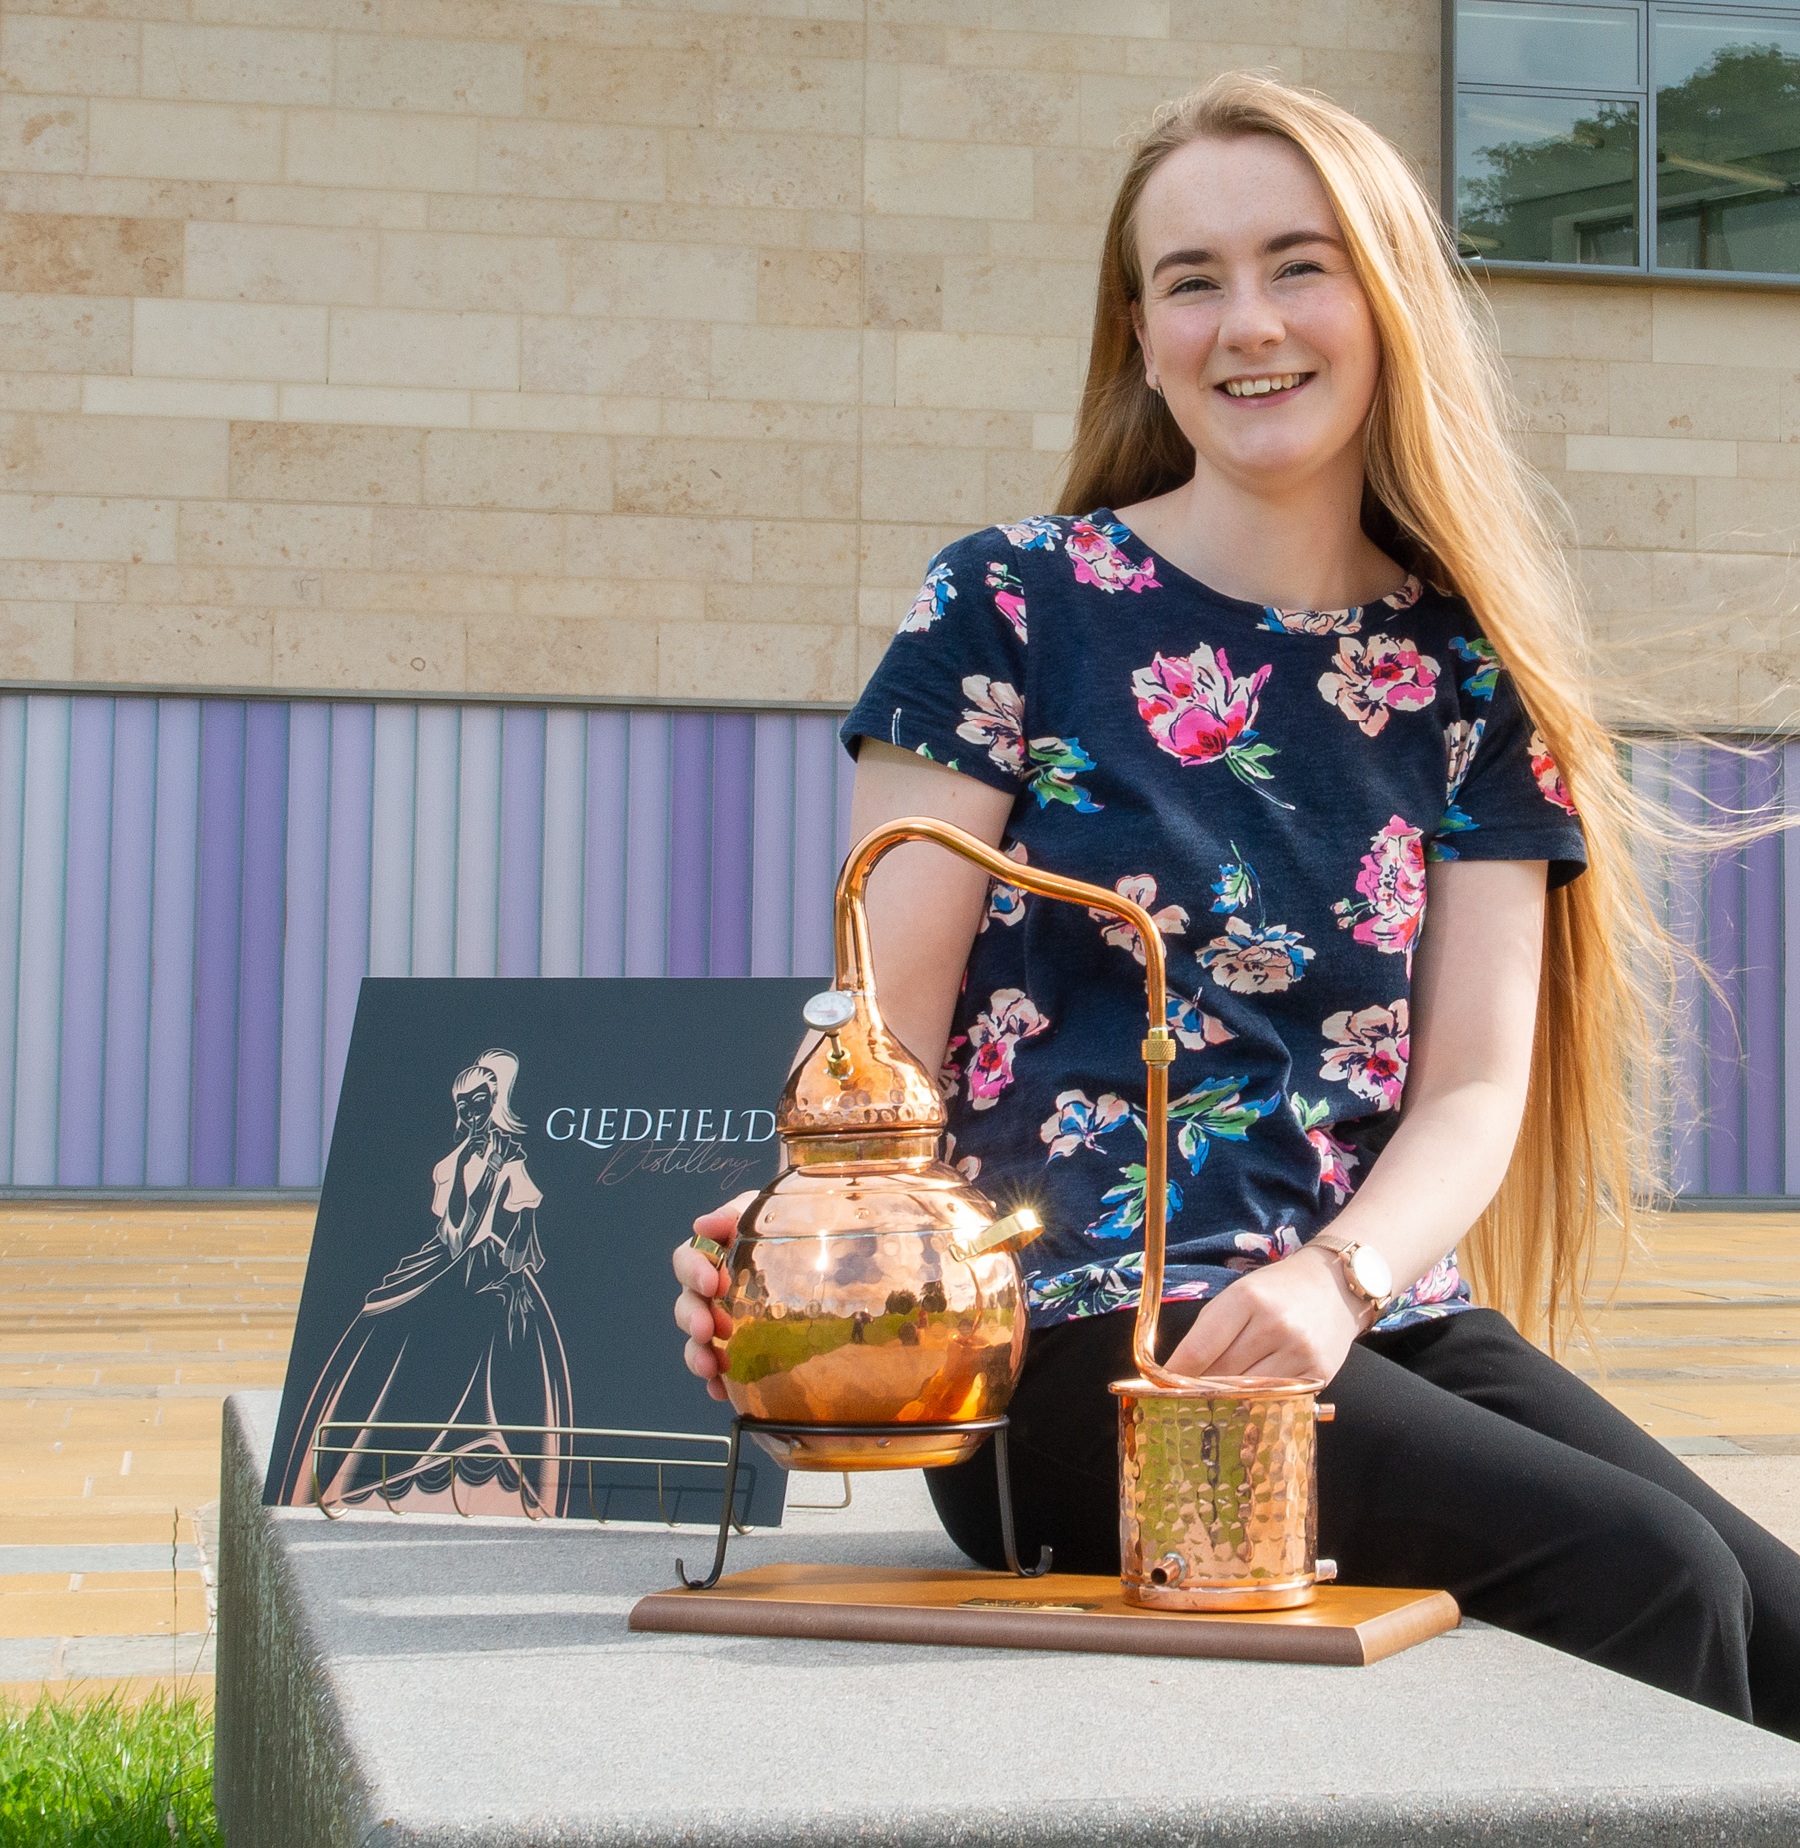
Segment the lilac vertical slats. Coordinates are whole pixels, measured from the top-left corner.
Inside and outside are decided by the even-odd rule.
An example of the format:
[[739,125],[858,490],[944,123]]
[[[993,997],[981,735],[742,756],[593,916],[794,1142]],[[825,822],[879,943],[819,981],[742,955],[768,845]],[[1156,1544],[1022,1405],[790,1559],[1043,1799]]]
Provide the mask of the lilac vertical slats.
[[545,977],[577,977],[582,971],[586,750],[587,717],[580,710],[563,708],[545,714],[540,947],[540,970]]
[[372,706],[339,702],[332,706],[324,1015],[321,1114],[327,1150],[361,981],[367,970],[374,730]]
[[17,1021],[14,1092],[14,1183],[51,1186],[56,1178],[59,1075],[70,703],[65,696],[30,695],[27,702]]
[[418,711],[414,809],[413,920],[411,975],[444,978],[456,973],[455,958],[460,715],[454,706],[425,706]]
[[498,933],[498,912],[502,712],[494,707],[465,708],[461,717],[457,835],[454,973],[460,977],[490,977],[495,974]]
[[[1744,963],[1742,1025],[1745,1054],[1744,1087],[1744,1190],[1752,1195],[1773,1196],[1783,1191],[1784,1062],[1782,1040],[1782,843],[1779,837],[1764,837],[1745,850]],[[1745,763],[1747,805],[1761,817],[1781,813],[1781,753],[1778,747],[1759,751]]]
[[626,848],[624,974],[648,976],[666,974],[668,899],[668,836],[670,765],[670,720],[665,712],[635,711],[629,714],[626,802]]
[[56,1179],[63,1186],[96,1186],[100,1178],[111,831],[113,698],[79,696],[70,701],[68,794]]
[[243,871],[240,919],[238,1028],[233,1178],[236,1186],[274,1186],[278,1171],[288,788],[289,706],[285,701],[251,701],[246,718]]
[[625,973],[625,907],[630,736],[629,714],[621,710],[594,712],[587,717],[584,846],[583,974],[590,976],[616,976]]
[[157,708],[155,699],[130,697],[114,701],[112,748],[105,1055],[101,1109],[102,1128],[100,1180],[107,1187],[134,1187],[144,1184],[146,1149],[144,1100],[151,1077],[148,1055],[152,954]]
[[828,976],[833,968],[832,898],[837,868],[836,851],[837,809],[835,783],[836,724],[832,719],[808,716],[795,719],[793,826],[793,928],[791,973]]
[[231,1185],[235,1137],[237,1019],[243,851],[244,752],[247,711],[242,701],[206,700],[202,708],[197,904],[193,953],[195,975],[190,1168],[192,1184],[207,1189]]
[[756,976],[787,975],[791,970],[794,875],[794,719],[783,715],[758,714],[754,721],[754,763],[752,813],[751,975]]
[[326,925],[329,864],[329,804],[331,784],[331,707],[319,702],[295,702],[291,710],[288,752],[281,1098],[278,1179],[280,1186],[313,1186],[322,1172],[323,1024],[325,1013]]
[[503,976],[534,977],[540,973],[544,831],[545,713],[540,709],[508,709],[503,715],[500,802],[497,973]]
[[712,719],[704,713],[679,713],[670,720],[670,773],[667,828],[668,854],[668,932],[665,967],[671,976],[701,976],[707,973],[711,918],[711,853]]
[[369,974],[394,977],[410,974],[413,931],[414,808],[417,708],[397,704],[382,704],[375,707],[372,810]]
[[[1743,1191],[1743,965],[1744,871],[1742,854],[1713,854],[1703,871],[1705,958],[1721,990],[1705,996],[1705,1064],[1704,1191],[1710,1195]],[[1723,823],[1740,815],[1744,806],[1742,759],[1729,751],[1707,752],[1704,783],[1709,819]]]
[[152,1187],[181,1186],[190,1182],[195,959],[194,946],[197,915],[202,724],[201,701],[166,698],[158,701],[155,833],[151,933],[152,951],[147,1095],[145,1101],[145,1182]]
[[841,867],[852,845],[852,805],[855,776],[855,761],[840,746],[834,758],[837,797],[836,812],[835,847],[837,864]]
[[27,698],[21,694],[0,695],[0,1177],[12,1181],[16,1036],[19,995],[19,967],[24,817]]
[[752,874],[752,802],[754,782],[754,719],[748,714],[718,713],[713,719],[711,804],[709,856],[711,869],[708,974],[740,978],[749,975]]
[[[1705,1191],[1706,1032],[1705,989],[1696,971],[1685,960],[1677,965],[1670,1081],[1670,1187],[1679,1194]],[[1669,928],[1676,941],[1703,956],[1705,911],[1702,888],[1707,864],[1700,854],[1685,850],[1672,858],[1669,893]],[[1682,744],[1669,747],[1667,803],[1676,818],[1696,823],[1704,818],[1704,802],[1698,786],[1705,766],[1703,748]]]

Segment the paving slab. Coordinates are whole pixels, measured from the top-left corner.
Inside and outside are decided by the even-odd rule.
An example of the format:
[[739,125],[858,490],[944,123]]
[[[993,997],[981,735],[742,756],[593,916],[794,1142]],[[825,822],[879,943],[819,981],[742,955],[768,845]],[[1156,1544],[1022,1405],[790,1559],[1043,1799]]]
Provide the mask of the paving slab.
[[[216,1785],[228,1848],[901,1848],[1362,1848],[1417,1843],[1439,1848],[1686,1848],[1698,1842],[1789,1848],[1800,1836],[1800,1747],[1491,1628],[1473,1624],[1367,1669],[629,1633],[625,1616],[638,1595],[673,1583],[673,1555],[705,1556],[702,1534],[374,1514],[338,1520],[259,1504],[278,1397],[246,1393],[231,1399],[225,1416]],[[852,1507],[733,1542],[733,1566],[800,1558],[919,1565],[964,1564],[935,1527],[917,1475],[857,1478]]]

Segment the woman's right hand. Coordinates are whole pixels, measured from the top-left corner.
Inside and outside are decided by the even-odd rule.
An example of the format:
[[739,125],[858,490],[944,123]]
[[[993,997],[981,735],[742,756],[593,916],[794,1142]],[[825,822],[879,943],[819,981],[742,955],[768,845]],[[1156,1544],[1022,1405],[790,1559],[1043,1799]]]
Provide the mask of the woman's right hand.
[[[686,1241],[674,1251],[672,1263],[681,1290],[674,1306],[674,1319],[687,1337],[684,1359],[689,1371],[704,1381],[711,1398],[724,1401],[726,1395],[721,1376],[725,1361],[714,1341],[728,1339],[733,1329],[730,1319],[717,1303],[727,1286],[726,1270]],[[693,1236],[710,1239],[727,1250],[734,1240],[740,1215],[757,1196],[751,1190],[693,1221]]]

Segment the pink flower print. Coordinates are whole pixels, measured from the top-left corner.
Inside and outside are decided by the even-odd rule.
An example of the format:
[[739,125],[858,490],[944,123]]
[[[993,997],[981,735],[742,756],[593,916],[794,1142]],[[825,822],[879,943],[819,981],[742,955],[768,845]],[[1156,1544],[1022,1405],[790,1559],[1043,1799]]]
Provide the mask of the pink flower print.
[[1355,1184],[1350,1171],[1359,1164],[1356,1152],[1332,1133],[1329,1105],[1325,1100],[1308,1101],[1295,1092],[1289,1096],[1290,1108],[1319,1162],[1321,1189],[1329,1188],[1340,1206],[1354,1188]]
[[932,567],[908,612],[899,627],[899,634],[924,633],[946,612],[948,602],[956,597],[957,591],[951,579],[951,569],[947,562],[939,562]]
[[1420,653],[1414,642],[1378,633],[1364,642],[1348,636],[1341,643],[1332,668],[1319,678],[1319,693],[1371,738],[1380,734],[1394,711],[1418,711],[1430,705],[1435,697],[1439,668],[1436,659]]
[[1226,1043],[1238,1036],[1222,1020],[1200,1007],[1198,996],[1191,1000],[1172,993],[1167,1000],[1167,1023],[1180,1045],[1193,1051]]
[[1253,926],[1239,914],[1228,918],[1224,935],[1213,939],[1200,953],[1199,962],[1221,986],[1236,993],[1254,994],[1283,992],[1304,976],[1306,963],[1317,953],[1303,942],[1302,935],[1280,924]]
[[[1151,874],[1125,875],[1114,883],[1119,895],[1149,911],[1159,933],[1167,938],[1184,935],[1189,919],[1185,908],[1171,904],[1158,911],[1151,911],[1157,896],[1157,882]],[[1107,945],[1128,950],[1140,966],[1145,965],[1145,953],[1140,934],[1136,928],[1106,912],[1089,907],[1089,916],[1103,924],[1102,936]]]
[[1081,1148],[1100,1150],[1100,1138],[1127,1121],[1136,1121],[1135,1114],[1125,1101],[1113,1093],[1103,1093],[1097,1102],[1090,1100],[1084,1091],[1074,1089],[1059,1093],[1056,1098],[1056,1110],[1040,1126],[1040,1139],[1049,1146],[1047,1160],[1068,1156]]
[[972,1183],[978,1179],[982,1168],[982,1158],[972,1154],[957,1158],[955,1153],[956,1141],[954,1134],[946,1133],[944,1159],[946,1163],[954,1168]]
[[[1352,635],[1360,633],[1366,606],[1354,606],[1333,610],[1289,610],[1265,605],[1262,626],[1272,631],[1311,636]],[[1422,583],[1410,573],[1400,589],[1379,600],[1381,604],[1396,611],[1405,610],[1417,602],[1422,592]]]
[[957,1058],[958,1049],[968,1044],[967,1035],[957,1035],[950,1039],[936,1079],[940,1096],[947,1102],[953,1100],[961,1086],[962,1074]]
[[1371,839],[1371,851],[1363,856],[1356,884],[1362,901],[1338,900],[1333,907],[1340,928],[1353,926],[1353,938],[1386,953],[1404,953],[1410,974],[1411,960],[1426,905],[1425,864],[1421,831],[1396,815]]
[[1302,1248],[1302,1241],[1292,1225],[1281,1225],[1268,1232],[1241,1231],[1235,1234],[1233,1242],[1243,1255],[1226,1258],[1224,1267],[1235,1272],[1245,1273],[1294,1255]]
[[1026,607],[1021,580],[1002,562],[996,561],[989,564],[986,579],[986,586],[994,592],[995,607],[1011,626],[1022,644],[1028,640]]
[[1137,593],[1158,588],[1153,557],[1134,565],[1116,542],[1128,536],[1127,529],[1113,522],[1101,527],[1088,520],[1074,520],[1071,525],[1064,547],[1072,562],[1076,580],[1112,594],[1121,590]]
[[1008,988],[992,993],[988,1010],[978,1014],[967,1036],[971,1054],[965,1071],[971,1108],[978,1110],[990,1109],[1013,1081],[1014,1051],[1020,1041],[1044,1032],[1051,1023],[1021,990]]
[[1274,746],[1255,742],[1258,697],[1272,670],[1267,663],[1248,676],[1233,676],[1226,653],[1201,642],[1189,657],[1156,655],[1149,666],[1135,670],[1131,686],[1141,714],[1158,746],[1187,766],[1223,761],[1240,780],[1253,788],[1271,778],[1267,760],[1275,754]]
[[1530,766],[1539,789],[1545,800],[1557,806],[1572,816],[1577,814],[1565,780],[1541,732],[1534,728],[1529,741]]
[[[983,933],[993,921],[1009,926],[1018,924],[1024,917],[1027,895],[1023,889],[991,878],[987,906],[979,928]],[[1024,842],[1018,842],[1006,851],[1008,857],[1023,865],[1028,863],[1028,852]]]
[[956,734],[967,741],[985,746],[991,760],[1015,776],[1023,777],[1027,750],[1023,733],[1025,714],[1023,698],[1009,683],[994,681],[984,675],[973,675],[963,679],[961,691],[974,704],[965,710]]
[[1059,520],[1054,516],[1035,516],[1024,521],[1000,526],[999,531],[1015,549],[1053,551],[1059,531]]
[[1463,1283],[1454,1251],[1441,1259],[1402,1295],[1400,1306],[1413,1307],[1453,1301],[1462,1294]]
[[1334,1042],[1323,1055],[1320,1075],[1328,1081],[1345,1083],[1352,1092],[1375,1104],[1378,1110],[1396,1109],[1401,1101],[1410,1050],[1408,1001],[1402,997],[1389,1006],[1371,1005],[1355,1011],[1340,1011],[1327,1018],[1320,1029],[1327,1040]]

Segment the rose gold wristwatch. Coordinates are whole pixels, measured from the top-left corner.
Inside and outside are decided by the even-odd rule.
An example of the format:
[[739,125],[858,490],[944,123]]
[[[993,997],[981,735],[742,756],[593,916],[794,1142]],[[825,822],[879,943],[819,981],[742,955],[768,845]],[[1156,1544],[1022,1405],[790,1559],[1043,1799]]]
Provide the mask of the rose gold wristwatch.
[[1340,1234],[1327,1231],[1317,1235],[1310,1242],[1337,1256],[1349,1288],[1353,1294],[1374,1307],[1378,1317],[1394,1300],[1393,1275],[1388,1260],[1377,1250]]

